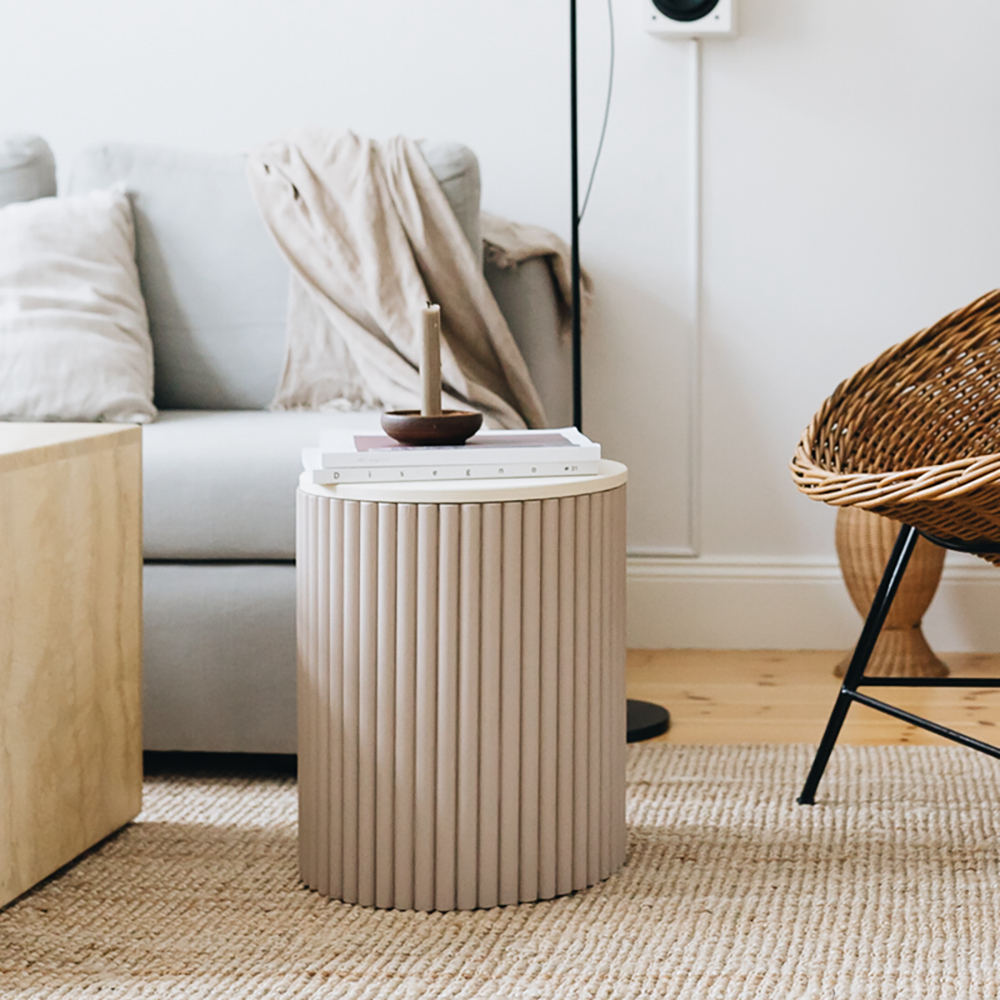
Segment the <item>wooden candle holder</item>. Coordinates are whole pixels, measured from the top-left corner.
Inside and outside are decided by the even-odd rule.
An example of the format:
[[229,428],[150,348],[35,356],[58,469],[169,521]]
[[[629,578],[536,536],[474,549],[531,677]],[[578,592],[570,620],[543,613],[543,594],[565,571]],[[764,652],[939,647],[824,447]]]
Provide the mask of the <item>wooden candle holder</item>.
[[461,445],[481,427],[483,418],[481,412],[448,410],[432,415],[424,415],[418,410],[385,411],[381,418],[381,425],[386,434],[403,444],[414,446],[432,446]]
[[441,410],[441,369],[440,354],[441,332],[441,314],[439,305],[428,302],[423,314],[420,375],[421,379],[422,405],[421,410],[405,410],[387,411],[382,414],[381,425],[386,434],[403,444],[414,446],[436,446],[461,445],[482,426],[482,413],[471,411]]

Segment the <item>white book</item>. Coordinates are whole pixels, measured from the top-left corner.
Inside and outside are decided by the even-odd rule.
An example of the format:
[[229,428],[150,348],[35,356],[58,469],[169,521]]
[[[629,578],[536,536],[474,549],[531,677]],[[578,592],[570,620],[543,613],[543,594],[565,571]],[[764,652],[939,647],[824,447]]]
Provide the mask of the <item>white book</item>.
[[481,466],[497,469],[515,465],[530,467],[545,464],[552,468],[560,464],[570,466],[600,461],[601,447],[573,427],[554,429],[526,430],[481,430],[461,446],[404,446],[384,434],[335,430],[322,432],[319,450],[320,467],[342,471],[353,468],[373,469],[379,467],[387,468],[460,466],[469,469]]
[[599,470],[600,459],[587,459],[575,462],[559,462],[541,461],[522,463],[435,464],[332,468],[322,466],[323,452],[318,448],[304,448],[303,453],[303,464],[309,481],[316,485],[375,482],[396,482],[460,480],[500,478],[522,478],[596,475]]

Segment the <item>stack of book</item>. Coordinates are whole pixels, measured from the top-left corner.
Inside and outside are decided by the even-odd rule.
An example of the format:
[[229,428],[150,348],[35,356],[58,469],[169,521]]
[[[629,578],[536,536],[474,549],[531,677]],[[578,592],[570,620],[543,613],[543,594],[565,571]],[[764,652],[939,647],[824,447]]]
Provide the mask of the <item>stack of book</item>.
[[328,431],[321,436],[320,447],[303,449],[303,462],[308,480],[317,485],[330,485],[344,483],[595,475],[599,472],[600,447],[573,427],[542,430],[482,430],[459,446],[405,446],[383,434],[366,432]]

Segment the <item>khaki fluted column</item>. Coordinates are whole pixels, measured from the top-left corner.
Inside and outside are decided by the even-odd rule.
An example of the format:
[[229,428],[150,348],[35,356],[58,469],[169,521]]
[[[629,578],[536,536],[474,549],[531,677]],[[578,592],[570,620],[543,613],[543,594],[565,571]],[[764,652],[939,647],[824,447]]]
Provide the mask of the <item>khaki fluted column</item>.
[[624,569],[625,469],[603,462],[600,476],[569,479],[478,481],[474,483],[318,487],[304,484],[298,493],[300,866],[303,882],[327,896],[378,907],[425,910],[469,909],[537,900],[593,885],[622,865],[627,843],[625,827]]

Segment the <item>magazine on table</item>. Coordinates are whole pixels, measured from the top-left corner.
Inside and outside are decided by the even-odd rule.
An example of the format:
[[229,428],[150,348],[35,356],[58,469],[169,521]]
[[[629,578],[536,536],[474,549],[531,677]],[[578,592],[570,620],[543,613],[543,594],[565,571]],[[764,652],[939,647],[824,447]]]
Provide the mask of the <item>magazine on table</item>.
[[320,447],[303,449],[303,464],[313,483],[328,485],[334,483],[541,477],[598,474],[601,447],[573,427],[554,429],[530,430],[482,430],[460,446],[405,446],[378,432],[330,431],[322,433]]
[[428,465],[466,465],[545,462],[578,462],[584,460],[600,460],[601,454],[600,445],[592,441],[574,427],[555,429],[521,430],[480,430],[462,445],[432,446],[403,445],[382,432],[326,431],[320,435],[321,466],[329,468]]

